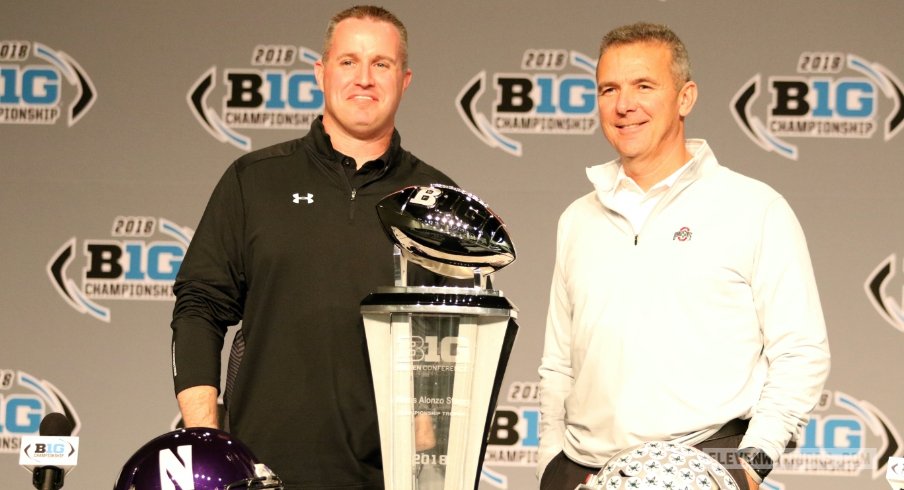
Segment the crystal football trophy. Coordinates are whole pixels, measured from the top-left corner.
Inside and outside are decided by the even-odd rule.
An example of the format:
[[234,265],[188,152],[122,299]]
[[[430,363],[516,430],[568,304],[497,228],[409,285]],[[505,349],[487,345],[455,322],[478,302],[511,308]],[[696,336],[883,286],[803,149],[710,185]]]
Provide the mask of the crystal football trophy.
[[[502,221],[476,196],[456,188],[437,184],[427,187],[408,187],[386,197],[376,206],[385,230],[395,243],[396,285],[383,287],[368,296],[361,305],[373,377],[381,441],[385,488],[395,490],[453,490],[476,489],[496,400],[517,331],[515,307],[498,291],[487,288],[487,276],[515,260],[515,250]],[[461,286],[408,286],[408,262],[414,263]]]

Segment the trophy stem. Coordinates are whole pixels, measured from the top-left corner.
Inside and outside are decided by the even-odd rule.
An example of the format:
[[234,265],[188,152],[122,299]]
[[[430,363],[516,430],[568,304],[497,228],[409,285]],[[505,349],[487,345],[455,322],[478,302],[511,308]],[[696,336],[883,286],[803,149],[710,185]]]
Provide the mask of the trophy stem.
[[400,246],[394,244],[393,251],[394,275],[394,283],[396,287],[407,287],[407,260],[401,252]]
[[479,269],[474,269],[474,287],[483,290],[487,289],[487,275],[481,273]]

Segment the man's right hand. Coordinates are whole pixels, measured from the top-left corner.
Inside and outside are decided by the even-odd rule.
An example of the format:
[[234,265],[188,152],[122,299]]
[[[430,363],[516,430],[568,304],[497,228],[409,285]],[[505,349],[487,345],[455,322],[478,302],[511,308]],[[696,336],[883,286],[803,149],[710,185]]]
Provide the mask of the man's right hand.
[[185,427],[198,427],[219,428],[217,400],[218,392],[217,388],[210,386],[194,386],[180,391],[177,395],[177,399]]

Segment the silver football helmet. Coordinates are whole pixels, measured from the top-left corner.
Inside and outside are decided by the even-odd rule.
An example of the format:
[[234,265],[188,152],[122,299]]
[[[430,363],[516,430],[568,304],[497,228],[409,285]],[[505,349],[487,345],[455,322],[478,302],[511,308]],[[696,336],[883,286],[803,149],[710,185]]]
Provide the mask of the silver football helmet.
[[738,490],[738,485],[725,468],[713,458],[697,449],[683,444],[671,442],[653,441],[626,449],[618,453],[609,460],[599,472],[586,483],[577,486],[575,490],[620,490],[624,489],[641,490]]

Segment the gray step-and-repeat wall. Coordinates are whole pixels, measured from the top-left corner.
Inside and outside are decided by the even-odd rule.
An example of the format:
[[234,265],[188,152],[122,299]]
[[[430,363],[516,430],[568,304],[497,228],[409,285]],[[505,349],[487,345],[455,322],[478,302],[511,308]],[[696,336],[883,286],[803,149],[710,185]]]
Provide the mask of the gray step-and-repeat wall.
[[[668,23],[689,47],[701,97],[689,120],[688,136],[708,139],[722,164],[771,184],[791,201],[807,235],[829,329],[834,365],[823,397],[799,447],[770,478],[769,489],[882,489],[888,457],[902,455],[903,397],[898,376],[904,364],[904,318],[901,274],[904,234],[898,213],[904,205],[904,42],[902,1],[773,1],[675,0],[487,1],[429,2],[401,0],[385,2],[409,27],[413,81],[397,118],[404,145],[482,198],[505,220],[518,249],[518,261],[498,274],[497,285],[519,307],[521,330],[503,387],[480,489],[536,489],[533,469],[538,441],[537,367],[540,358],[558,215],[570,202],[591,189],[583,169],[614,157],[597,128],[593,72],[600,38],[611,27],[638,20]],[[79,466],[68,476],[66,489],[109,489],[126,459],[143,443],[172,428],[179,417],[171,386],[169,351],[172,279],[215,182],[228,164],[243,152],[302,135],[323,104],[312,75],[327,19],[346,4],[323,1],[174,1],[144,2],[7,0],[0,7],[0,213],[3,274],[0,293],[0,488],[30,489],[30,475],[17,466],[19,437],[36,433],[43,414],[64,410],[77,420],[81,447]]]

